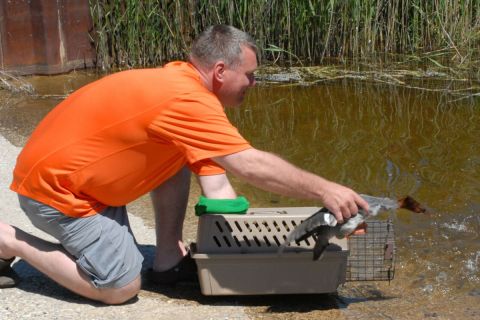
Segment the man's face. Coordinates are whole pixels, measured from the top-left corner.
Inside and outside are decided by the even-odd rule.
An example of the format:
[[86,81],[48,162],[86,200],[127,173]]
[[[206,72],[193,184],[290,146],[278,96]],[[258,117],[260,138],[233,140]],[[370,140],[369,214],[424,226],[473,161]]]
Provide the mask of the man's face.
[[251,49],[247,47],[243,47],[241,57],[240,64],[233,68],[226,66],[223,75],[223,82],[218,91],[217,97],[218,96],[224,107],[234,107],[239,105],[243,102],[247,89],[255,85],[254,72],[257,67],[257,61],[255,52]]

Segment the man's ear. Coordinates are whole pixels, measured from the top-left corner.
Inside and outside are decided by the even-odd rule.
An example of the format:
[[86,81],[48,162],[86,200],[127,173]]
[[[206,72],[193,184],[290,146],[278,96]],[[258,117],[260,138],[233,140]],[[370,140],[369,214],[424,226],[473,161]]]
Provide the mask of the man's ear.
[[223,61],[219,61],[215,63],[213,71],[213,75],[215,80],[219,82],[223,82],[224,80],[225,67],[225,63]]

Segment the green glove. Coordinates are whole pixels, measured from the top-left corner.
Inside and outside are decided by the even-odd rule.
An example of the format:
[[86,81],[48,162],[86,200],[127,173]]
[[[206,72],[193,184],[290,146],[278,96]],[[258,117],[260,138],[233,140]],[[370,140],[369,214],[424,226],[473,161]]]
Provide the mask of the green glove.
[[203,196],[200,196],[198,203],[195,206],[195,212],[198,217],[204,214],[245,214],[249,207],[249,203],[245,197],[240,196],[235,199],[210,199]]

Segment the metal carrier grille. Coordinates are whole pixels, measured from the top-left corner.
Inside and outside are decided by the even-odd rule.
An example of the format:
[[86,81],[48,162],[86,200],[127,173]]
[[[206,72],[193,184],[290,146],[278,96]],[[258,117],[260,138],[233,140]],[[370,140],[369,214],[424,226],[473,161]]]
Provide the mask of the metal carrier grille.
[[386,221],[380,221],[372,220],[367,222],[367,233],[363,235],[355,235],[348,238],[348,245],[350,254],[347,260],[347,268],[346,281],[352,281],[381,280],[392,280],[394,277],[394,262],[395,252],[394,231],[393,224],[390,220]]

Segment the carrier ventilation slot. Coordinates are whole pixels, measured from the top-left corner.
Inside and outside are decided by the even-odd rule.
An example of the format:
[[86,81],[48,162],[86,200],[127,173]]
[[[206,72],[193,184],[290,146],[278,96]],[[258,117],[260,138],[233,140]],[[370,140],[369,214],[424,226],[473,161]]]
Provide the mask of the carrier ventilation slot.
[[228,238],[226,237],[228,236],[223,236],[223,238],[227,246],[230,247],[232,246]]
[[262,223],[270,234],[271,230],[272,231],[270,226],[267,221],[263,221],[263,223]]
[[237,228],[239,232],[243,232],[243,231],[238,221],[233,222],[235,223],[235,225]]
[[238,247],[242,247],[241,244],[242,243],[238,240],[237,236],[233,236],[233,238],[235,241]]
[[253,238],[258,247],[261,247],[262,246],[261,243],[257,237],[258,236],[253,236]]
[[219,232],[222,233],[223,233],[223,230],[219,222],[217,221],[215,221],[215,225],[217,226]]
[[269,247],[271,247],[271,244],[269,240],[265,235],[263,238],[265,242],[265,244]]
[[276,235],[274,235],[273,238],[275,242],[277,245],[278,246],[282,245],[281,244],[281,243],[278,239]]
[[216,236],[213,236],[213,239],[215,243],[216,243],[219,248],[222,247],[220,242]]
[[248,240],[247,236],[243,236],[243,238],[248,247],[252,247],[251,246],[249,239]]
[[277,223],[278,222],[274,221],[273,224],[276,229],[277,232],[280,232],[281,230],[281,229]]

